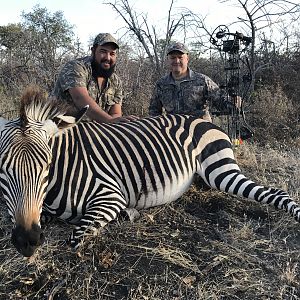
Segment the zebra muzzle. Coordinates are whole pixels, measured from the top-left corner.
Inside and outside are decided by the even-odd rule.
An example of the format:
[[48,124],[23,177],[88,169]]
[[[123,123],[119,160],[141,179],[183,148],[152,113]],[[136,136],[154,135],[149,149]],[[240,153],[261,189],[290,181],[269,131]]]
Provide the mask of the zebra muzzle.
[[21,253],[24,257],[29,257],[33,255],[35,251],[39,246],[43,244],[44,240],[44,235],[40,226],[36,224],[32,224],[31,228],[29,230],[20,225],[18,225],[14,228],[12,232],[12,236],[11,240],[13,244],[20,254]]

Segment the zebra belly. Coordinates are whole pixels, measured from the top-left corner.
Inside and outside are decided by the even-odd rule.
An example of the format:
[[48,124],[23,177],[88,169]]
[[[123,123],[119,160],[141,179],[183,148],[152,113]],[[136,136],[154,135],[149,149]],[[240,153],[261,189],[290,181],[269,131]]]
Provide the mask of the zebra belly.
[[193,174],[187,174],[178,178],[166,183],[164,186],[159,186],[156,190],[152,190],[150,186],[147,193],[142,193],[134,199],[129,199],[128,208],[136,208],[137,210],[144,209],[161,205],[172,202],[178,199],[190,186],[193,180]]
[[[71,223],[77,223],[84,215],[89,206],[94,200],[103,198],[107,199],[117,197],[122,197],[127,204],[128,208],[144,209],[161,205],[177,200],[191,185],[197,167],[188,160],[184,161],[183,154],[178,156],[178,162],[172,166],[166,164],[164,167],[147,163],[142,160],[138,166],[132,164],[128,166],[126,164],[132,160],[119,161],[123,172],[116,168],[111,168],[104,160],[98,161],[91,160],[88,165],[86,160],[80,161],[80,167],[77,171],[78,175],[69,174],[63,176],[58,172],[52,172],[58,176],[52,176],[48,186],[47,195],[44,205],[45,210],[61,219]],[[64,168],[58,165],[56,171]],[[81,180],[83,175],[80,173],[84,173],[85,180]]]
[[[141,193],[127,200],[128,208],[134,208],[139,210],[162,205],[168,203],[172,202],[176,200],[188,189],[191,184],[193,180],[193,174],[186,174],[178,177],[169,181],[170,182],[165,182],[165,186],[159,185],[155,191],[150,183],[147,187],[147,193]],[[44,204],[44,208],[49,214],[55,215],[59,218],[68,222],[74,224],[78,223],[84,214],[86,204],[86,200],[80,199],[76,199],[71,200],[71,195],[65,195],[65,205],[63,208],[59,208],[62,203],[58,196],[50,205],[46,200]],[[90,195],[89,199],[92,199],[94,197]],[[74,208],[74,200],[77,204]]]

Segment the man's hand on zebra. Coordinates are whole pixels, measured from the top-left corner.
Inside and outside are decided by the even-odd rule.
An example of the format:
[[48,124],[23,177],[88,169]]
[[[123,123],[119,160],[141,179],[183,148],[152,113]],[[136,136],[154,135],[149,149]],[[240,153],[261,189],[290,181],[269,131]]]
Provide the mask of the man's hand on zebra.
[[139,119],[139,117],[131,115],[128,116],[114,117],[108,122],[111,123],[116,123],[129,122],[134,121]]

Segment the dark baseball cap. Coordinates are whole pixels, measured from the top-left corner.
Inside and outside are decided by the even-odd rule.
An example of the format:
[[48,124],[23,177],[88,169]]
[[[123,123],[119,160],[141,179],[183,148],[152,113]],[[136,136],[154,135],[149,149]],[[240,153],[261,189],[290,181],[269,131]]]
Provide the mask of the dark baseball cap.
[[170,44],[167,50],[167,55],[174,51],[178,51],[184,54],[188,54],[189,53],[189,49],[188,48],[185,44],[179,42],[175,42],[171,44]]
[[119,48],[119,46],[116,39],[109,33],[99,33],[95,38],[93,46],[94,45],[99,45],[101,46],[105,44],[110,43],[114,44],[117,47],[115,48]]

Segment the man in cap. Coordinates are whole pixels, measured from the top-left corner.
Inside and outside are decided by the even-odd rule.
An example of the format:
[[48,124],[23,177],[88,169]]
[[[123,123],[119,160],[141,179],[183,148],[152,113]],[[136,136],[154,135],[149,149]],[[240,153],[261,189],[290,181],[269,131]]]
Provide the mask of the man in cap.
[[209,103],[217,101],[219,90],[219,86],[207,76],[203,74],[195,72],[188,67],[189,57],[189,50],[185,44],[178,42],[174,42],[168,47],[167,54],[167,63],[170,69],[170,73],[157,81],[150,103],[149,110],[149,114],[153,116],[159,115],[164,112],[174,114],[178,113],[198,116],[208,121],[211,121],[211,117],[209,113]]
[[115,38],[110,33],[99,33],[95,39],[91,51],[91,56],[85,57],[70,61],[64,65],[59,74],[51,95],[69,103],[70,107],[69,114],[74,115],[85,106],[90,105],[87,113],[87,117],[98,122],[105,122],[110,123],[130,120],[134,117],[122,117],[122,110],[121,106],[123,97],[122,92],[122,86],[120,78],[114,73],[119,46]]

